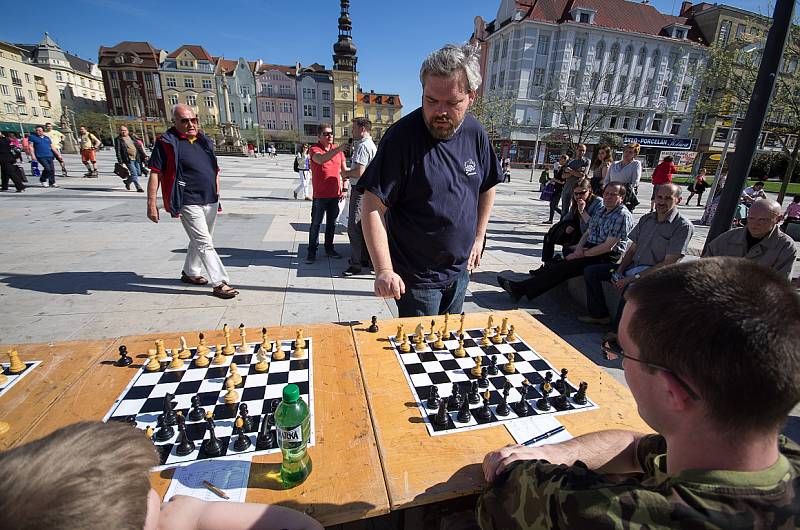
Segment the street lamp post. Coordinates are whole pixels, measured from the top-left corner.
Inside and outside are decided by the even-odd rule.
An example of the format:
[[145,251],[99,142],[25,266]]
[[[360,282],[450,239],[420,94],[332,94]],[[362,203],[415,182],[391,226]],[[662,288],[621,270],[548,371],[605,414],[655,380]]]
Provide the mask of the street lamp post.
[[546,96],[553,92],[558,90],[558,88],[553,88],[544,92],[540,96],[540,111],[537,129],[534,152],[534,157],[531,166],[530,182],[533,182],[534,175],[539,156],[540,139],[541,129],[541,124],[543,120],[543,113]]

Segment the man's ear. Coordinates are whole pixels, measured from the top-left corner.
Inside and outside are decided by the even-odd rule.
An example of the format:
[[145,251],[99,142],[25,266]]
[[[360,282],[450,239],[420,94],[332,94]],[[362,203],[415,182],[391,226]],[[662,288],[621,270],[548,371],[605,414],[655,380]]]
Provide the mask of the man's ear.
[[661,370],[657,370],[656,377],[658,381],[659,387],[662,391],[662,396],[664,400],[664,404],[673,412],[685,412],[691,407],[694,401],[686,390],[677,380],[673,374]]
[[477,92],[472,90],[468,90],[468,95],[469,103],[468,108],[472,106],[477,95]]

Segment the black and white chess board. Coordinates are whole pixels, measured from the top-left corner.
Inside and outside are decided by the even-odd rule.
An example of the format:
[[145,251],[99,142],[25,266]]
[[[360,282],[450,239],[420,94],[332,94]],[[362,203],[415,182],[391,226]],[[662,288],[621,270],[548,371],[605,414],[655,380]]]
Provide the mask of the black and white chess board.
[[[191,348],[192,358],[184,360],[184,368],[168,369],[169,359],[161,360],[161,371],[147,372],[142,365],[105,417],[103,421],[120,421],[134,423],[143,430],[149,426],[156,430],[158,416],[163,412],[165,394],[174,394],[175,410],[183,413],[188,437],[195,443],[195,450],[185,456],[178,456],[176,450],[179,434],[176,426],[174,436],[163,442],[153,440],[160,455],[161,468],[173,467],[211,458],[230,458],[278,452],[274,425],[270,427],[271,444],[269,449],[256,450],[256,437],[265,418],[273,419],[271,413],[281,400],[284,386],[289,383],[296,384],[309,408],[311,431],[309,446],[314,444],[314,417],[312,363],[312,339],[305,338],[305,349],[301,355],[293,358],[294,340],[279,341],[280,348],[285,354],[285,360],[274,361],[270,352],[265,356],[270,365],[266,373],[258,373],[255,369],[260,343],[249,344],[246,350],[224,357],[224,364],[196,367],[196,348]],[[221,456],[213,457],[204,453],[201,442],[209,437],[206,420],[190,421],[191,398],[199,395],[201,407],[213,413],[216,435],[223,447]],[[251,441],[249,448],[240,452],[233,448],[238,434],[234,425],[241,403],[246,404],[253,428],[246,433]],[[241,400],[233,405],[226,404],[224,382],[230,372],[230,363],[235,363],[243,382],[235,388]],[[209,346],[212,354],[217,347]],[[277,341],[271,341],[273,350]],[[171,359],[172,351],[166,350]]]
[[[573,398],[579,386],[567,380],[570,390],[570,397],[564,397],[554,388],[548,397],[551,409],[547,411],[537,409],[537,401],[542,398],[541,387],[547,372],[551,372],[553,384],[560,379],[560,372],[518,336],[516,341],[508,342],[504,337],[502,343],[482,347],[479,342],[484,333],[479,329],[464,330],[464,348],[467,354],[459,359],[453,352],[459,347],[456,333],[452,331],[444,342],[444,349],[434,349],[432,340],[426,340],[424,348],[416,349],[413,343],[413,334],[408,337],[411,347],[411,353],[402,353],[395,336],[389,337],[398,359],[416,399],[421,415],[431,435],[437,435],[492,426],[520,418],[514,407],[520,400],[524,379],[530,383],[526,398],[531,407],[529,416],[556,415],[594,409],[598,406],[588,398],[585,404],[578,404]],[[448,409],[447,425],[434,424],[437,408],[428,408],[427,401],[432,386],[436,386],[442,399],[446,399],[451,395],[454,384],[458,384],[465,399],[472,381],[479,379],[470,372],[476,364],[475,358],[483,356],[483,366],[487,366],[494,356],[498,370],[497,375],[488,375],[488,387],[479,389],[482,396],[486,390],[490,391],[489,406],[491,413],[490,419],[480,419],[476,413],[483,405],[483,400],[475,404],[470,404],[470,419],[466,422],[457,421],[458,410]],[[510,410],[508,416],[497,415],[497,406],[502,402],[503,388],[507,380],[512,386],[507,401]],[[515,373],[506,375],[501,366],[507,364],[510,352],[515,352]]]
[[43,361],[24,361],[25,369],[21,372],[14,374],[10,373],[9,370],[10,363],[0,363],[0,367],[4,376],[7,378],[5,383],[0,385],[0,396],[4,395],[8,390],[24,377],[32,371],[36,367]]

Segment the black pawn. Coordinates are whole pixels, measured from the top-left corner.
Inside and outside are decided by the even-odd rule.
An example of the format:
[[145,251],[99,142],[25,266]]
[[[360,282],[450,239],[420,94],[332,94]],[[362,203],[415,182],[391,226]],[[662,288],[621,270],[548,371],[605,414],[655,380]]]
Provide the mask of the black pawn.
[[115,362],[115,366],[121,367],[125,366],[129,366],[134,360],[128,355],[127,348],[124,344],[119,347],[119,352],[120,358]]
[[262,422],[261,427],[256,440],[256,449],[261,450],[269,449],[273,447],[273,440],[270,429],[270,424],[269,417],[273,413],[268,413],[264,418]]
[[175,403],[173,400],[175,396],[173,394],[167,393],[164,398],[163,407],[164,424],[167,425],[172,426],[177,424],[176,415],[174,409]]
[[498,374],[497,361],[496,356],[492,355],[489,362],[488,369],[488,374],[493,376]]
[[567,368],[562,368],[560,375],[560,379],[555,382],[554,386],[555,390],[562,394],[563,394],[565,389],[567,385],[566,383],[566,379],[568,372]]
[[447,401],[447,410],[456,411],[460,409],[463,398],[461,394],[460,389],[457,383],[453,383],[452,392],[450,396]]
[[461,423],[468,423],[471,418],[469,403],[467,400],[464,400],[460,409],[457,416],[457,421]]
[[537,400],[537,401],[536,405],[537,409],[544,411],[548,411],[551,409],[551,405],[549,400],[547,396],[545,394],[544,396]]
[[160,442],[164,442],[170,439],[174,434],[174,430],[171,425],[166,424],[163,415],[159,415],[157,421],[157,426],[158,430],[155,432],[154,439]]
[[233,449],[240,452],[245,450],[249,448],[251,444],[249,437],[245,433],[244,427],[239,429],[238,435],[234,443]]
[[478,419],[487,420],[491,418],[491,411],[489,407],[489,399],[486,393],[483,397],[483,406],[477,411],[476,415]]
[[441,426],[446,426],[448,423],[448,416],[447,411],[448,407],[446,402],[443,399],[435,416],[434,415],[433,424]]
[[541,383],[540,387],[542,390],[546,387],[544,386],[552,387],[552,380],[553,376],[552,372],[548,371],[545,374],[545,378],[543,382]]
[[578,390],[573,399],[574,399],[575,403],[582,405],[585,405],[587,402],[586,392],[589,384],[585,382],[581,382],[579,386]]
[[191,399],[192,408],[187,416],[190,421],[200,421],[204,419],[205,415],[205,411],[200,405],[200,399],[198,395],[194,395]]
[[377,317],[372,315],[371,320],[371,324],[368,328],[368,332],[372,333],[376,333],[380,330],[377,324]]
[[478,404],[481,398],[478,389],[478,380],[472,380],[470,390],[468,396],[468,400],[470,404]]
[[514,411],[520,416],[525,416],[530,415],[531,410],[530,406],[526,400],[526,396],[528,388],[528,385],[523,385],[523,388],[521,392],[521,397],[518,403],[514,404]]
[[489,386],[489,382],[487,376],[488,371],[488,367],[487,366],[483,366],[481,370],[481,375],[479,379],[477,380],[478,386],[482,388],[486,388]]
[[194,443],[188,438],[185,427],[185,420],[182,415],[178,415],[179,444],[176,449],[176,454],[179,456],[185,456],[194,451],[195,447]]
[[215,425],[212,417],[206,419],[208,423],[209,438],[203,442],[203,448],[206,454],[213,457],[222,455],[222,446],[215,432]]
[[426,402],[426,406],[430,409],[434,409],[438,408],[440,400],[438,391],[438,387],[435,385],[431,385],[429,396]]
[[251,418],[249,414],[248,408],[246,403],[240,403],[239,409],[240,415],[243,421],[243,425],[242,430],[245,432],[249,432],[253,431],[253,427]]

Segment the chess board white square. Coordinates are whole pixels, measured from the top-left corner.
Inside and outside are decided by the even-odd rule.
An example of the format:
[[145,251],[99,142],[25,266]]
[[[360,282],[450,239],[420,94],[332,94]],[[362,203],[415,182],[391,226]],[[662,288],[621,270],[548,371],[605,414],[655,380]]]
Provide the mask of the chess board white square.
[[410,374],[413,385],[418,387],[423,386],[428,386],[432,384],[432,382],[428,373],[421,373],[419,374]]
[[203,380],[207,369],[205,368],[194,368],[192,369],[187,369],[184,375],[181,380],[182,382],[195,381]]
[[162,398],[168,393],[175,394],[179,384],[181,384],[177,382],[172,383],[163,383],[159,384],[154,388],[149,397],[154,398]]
[[308,370],[293,370],[289,372],[288,379],[290,383],[294,383],[304,381],[308,379]]

